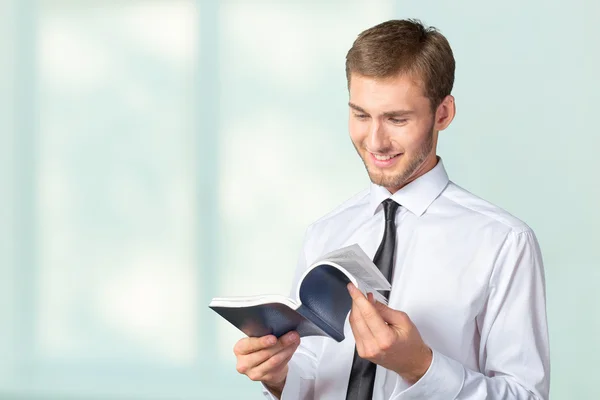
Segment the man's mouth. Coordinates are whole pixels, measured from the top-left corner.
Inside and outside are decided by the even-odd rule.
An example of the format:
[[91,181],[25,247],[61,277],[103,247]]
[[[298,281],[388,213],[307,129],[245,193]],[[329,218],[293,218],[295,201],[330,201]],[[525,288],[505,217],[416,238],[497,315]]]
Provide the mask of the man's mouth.
[[400,157],[403,153],[389,154],[377,154],[369,152],[370,157],[372,165],[373,165],[379,168],[389,168],[394,166],[397,162]]
[[379,160],[380,161],[386,161],[396,157],[402,153],[400,153],[389,155],[382,155],[371,153],[375,159]]

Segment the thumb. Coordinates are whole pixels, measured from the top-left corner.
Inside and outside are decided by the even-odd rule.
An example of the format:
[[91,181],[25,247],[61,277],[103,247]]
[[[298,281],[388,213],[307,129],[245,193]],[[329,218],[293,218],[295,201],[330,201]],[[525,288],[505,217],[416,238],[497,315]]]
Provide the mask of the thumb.
[[376,309],[384,320],[386,322],[391,325],[404,326],[407,322],[408,318],[407,314],[401,311],[395,310],[382,303],[378,302],[374,305]]

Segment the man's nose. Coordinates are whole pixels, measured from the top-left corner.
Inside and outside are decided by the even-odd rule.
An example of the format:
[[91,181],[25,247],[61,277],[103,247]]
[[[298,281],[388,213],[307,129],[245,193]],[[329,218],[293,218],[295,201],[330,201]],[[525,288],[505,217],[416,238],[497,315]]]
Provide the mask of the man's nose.
[[376,151],[384,149],[388,146],[389,140],[385,128],[381,122],[377,119],[373,119],[371,124],[369,130],[367,141],[367,145],[368,149],[372,151]]

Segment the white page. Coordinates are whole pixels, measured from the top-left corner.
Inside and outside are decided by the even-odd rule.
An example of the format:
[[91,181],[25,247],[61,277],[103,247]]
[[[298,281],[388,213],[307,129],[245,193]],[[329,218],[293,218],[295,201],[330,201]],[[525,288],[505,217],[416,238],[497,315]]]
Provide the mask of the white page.
[[338,264],[351,274],[357,279],[365,283],[374,290],[391,290],[391,285],[376,266],[357,243],[352,245],[342,248],[329,253],[322,257],[316,262],[313,265],[328,261]]
[[221,307],[240,308],[272,303],[280,303],[286,305],[292,309],[298,309],[298,304],[291,299],[281,295],[271,294],[269,295],[246,296],[224,297],[217,297],[213,298],[209,306]]
[[374,297],[377,301],[386,305],[388,305],[388,301],[387,300],[381,293],[374,289],[369,285],[360,280],[357,280],[358,284],[357,286],[360,291],[361,291],[366,297],[368,293],[372,293]]

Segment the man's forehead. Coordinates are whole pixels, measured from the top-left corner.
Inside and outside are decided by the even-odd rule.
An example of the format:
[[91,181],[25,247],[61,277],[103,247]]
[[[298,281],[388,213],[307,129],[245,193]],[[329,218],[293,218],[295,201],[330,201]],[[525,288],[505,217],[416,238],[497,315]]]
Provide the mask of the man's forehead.
[[357,75],[351,77],[350,88],[350,104],[357,106],[352,108],[372,109],[376,109],[381,112],[395,111],[400,109],[405,110],[412,110],[421,106],[428,106],[428,100],[425,96],[421,87],[410,78],[405,76],[400,76],[388,78],[374,78]]

